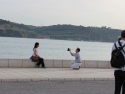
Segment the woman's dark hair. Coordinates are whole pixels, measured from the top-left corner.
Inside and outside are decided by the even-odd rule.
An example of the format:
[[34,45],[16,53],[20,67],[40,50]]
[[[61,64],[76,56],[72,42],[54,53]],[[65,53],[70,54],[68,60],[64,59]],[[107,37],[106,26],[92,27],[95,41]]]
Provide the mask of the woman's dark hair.
[[34,46],[33,51],[36,47],[37,49],[37,47],[39,44],[37,41]]

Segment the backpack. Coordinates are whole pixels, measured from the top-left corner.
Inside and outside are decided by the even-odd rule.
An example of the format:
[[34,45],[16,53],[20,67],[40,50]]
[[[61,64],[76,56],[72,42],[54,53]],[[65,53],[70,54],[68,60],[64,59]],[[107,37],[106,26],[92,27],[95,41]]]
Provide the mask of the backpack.
[[124,52],[123,48],[125,45],[123,47],[121,44],[119,39],[118,42],[120,46],[121,47],[117,47],[115,42],[114,44],[116,49],[112,51],[112,54],[110,62],[111,66],[112,67],[116,68],[120,68],[124,66],[125,64],[125,59],[121,51],[123,51],[125,55],[125,50]]

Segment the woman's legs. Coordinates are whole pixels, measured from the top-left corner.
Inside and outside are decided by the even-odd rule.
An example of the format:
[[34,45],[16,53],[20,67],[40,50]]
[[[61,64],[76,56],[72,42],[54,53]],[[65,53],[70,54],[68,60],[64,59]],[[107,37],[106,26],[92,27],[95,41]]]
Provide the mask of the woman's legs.
[[45,68],[44,59],[43,58],[39,58],[39,62],[36,64],[39,68],[40,64],[41,64],[43,68]]
[[40,59],[41,61],[42,68],[43,66],[45,69],[44,59],[43,58]]

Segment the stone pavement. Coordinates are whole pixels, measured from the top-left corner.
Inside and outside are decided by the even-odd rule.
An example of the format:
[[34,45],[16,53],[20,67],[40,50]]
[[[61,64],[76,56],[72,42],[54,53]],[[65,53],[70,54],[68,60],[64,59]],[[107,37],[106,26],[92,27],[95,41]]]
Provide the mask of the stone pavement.
[[97,81],[103,81],[114,80],[114,70],[112,69],[104,69],[88,68],[82,68],[79,70],[73,70],[70,68],[48,68],[44,69],[40,68],[0,68],[0,80],[1,82],[8,81],[69,81],[73,80],[78,81],[88,80]]

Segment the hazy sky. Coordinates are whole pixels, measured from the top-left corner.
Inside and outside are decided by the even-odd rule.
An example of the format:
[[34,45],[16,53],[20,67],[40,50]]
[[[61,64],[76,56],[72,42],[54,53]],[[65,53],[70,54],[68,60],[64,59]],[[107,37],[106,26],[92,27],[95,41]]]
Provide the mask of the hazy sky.
[[120,29],[125,29],[125,0],[0,0],[0,19],[3,19],[8,20],[14,22],[21,23],[29,25],[42,26],[40,25],[47,26],[49,25],[64,24],[80,25],[87,26],[99,26],[97,27],[105,26]]

